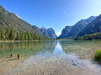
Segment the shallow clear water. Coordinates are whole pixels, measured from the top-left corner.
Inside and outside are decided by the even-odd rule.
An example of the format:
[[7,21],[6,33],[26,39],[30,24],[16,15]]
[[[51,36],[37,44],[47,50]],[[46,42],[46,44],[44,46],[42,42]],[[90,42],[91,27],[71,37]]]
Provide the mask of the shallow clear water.
[[[3,74],[8,75],[15,75],[13,74],[20,75],[54,75],[88,75],[100,75],[101,73],[101,66],[96,63],[93,61],[94,55],[94,53],[96,50],[101,48],[101,41],[82,41],[66,40],[63,40],[59,41],[43,41],[25,42],[1,42],[0,45],[0,67],[6,70]],[[21,59],[19,60],[18,61],[17,56],[18,52],[21,56]],[[5,63],[3,62],[8,62],[10,65],[11,66],[7,65],[6,66],[4,65],[8,63]],[[12,53],[13,57],[11,59],[10,56]],[[13,66],[10,68],[8,67]],[[1,70],[0,70],[1,72],[3,71]],[[5,69],[8,68],[7,70]],[[23,59],[25,60],[22,60]]]

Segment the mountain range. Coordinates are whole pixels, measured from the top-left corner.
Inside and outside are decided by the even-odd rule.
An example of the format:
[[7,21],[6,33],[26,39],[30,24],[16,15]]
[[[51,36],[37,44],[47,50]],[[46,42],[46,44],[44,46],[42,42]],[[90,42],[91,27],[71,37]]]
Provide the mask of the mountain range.
[[98,16],[91,22],[76,36],[78,37],[83,36],[87,34],[100,33],[101,33],[101,15]]
[[51,28],[47,29],[43,27],[40,29],[40,30],[44,36],[54,39],[55,38],[57,38],[57,35],[56,35],[54,30]]
[[37,35],[39,37],[44,38],[48,37],[46,38],[52,38],[52,39],[56,38],[56,36],[55,32],[52,28],[46,29],[45,33],[46,33],[45,35],[43,31],[45,30],[42,30],[43,28],[40,29],[39,27],[35,26],[34,26],[23,20],[17,15],[15,13],[11,13],[6,10],[0,5],[0,30],[3,30],[1,31],[6,32],[7,29],[12,29],[12,28],[17,32],[29,32]]
[[32,26],[32,29],[36,29],[36,31],[40,33],[46,37],[49,38],[53,39],[57,38],[57,35],[56,35],[54,30],[51,28],[46,29],[45,27],[39,28],[35,26]]
[[61,34],[57,39],[70,38],[75,38],[87,25],[88,27],[88,24],[92,22],[96,17],[92,16],[87,19],[83,19],[77,22],[75,25],[71,26],[67,26],[63,29]]
[[45,39],[48,38],[53,39],[57,38],[57,39],[72,38],[79,37],[83,36],[87,34],[100,33],[101,31],[101,15],[97,16],[98,17],[92,16],[86,19],[83,19],[79,21],[74,25],[70,26],[70,25],[65,27],[62,31],[61,35],[58,37],[57,36],[55,33],[55,32],[52,28],[48,28],[48,29],[44,27],[40,28],[35,25],[32,25],[27,22],[23,20],[17,15],[15,13],[11,13],[6,10],[0,5],[0,31],[4,31],[3,32],[4,35],[7,29],[13,29],[17,32],[24,33],[28,32],[27,33],[35,34],[37,37]]

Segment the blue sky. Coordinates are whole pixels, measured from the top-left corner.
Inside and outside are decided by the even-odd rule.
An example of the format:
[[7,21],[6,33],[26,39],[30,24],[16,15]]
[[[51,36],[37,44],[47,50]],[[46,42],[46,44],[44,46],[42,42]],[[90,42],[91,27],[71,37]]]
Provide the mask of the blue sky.
[[55,31],[57,35],[59,35],[64,27],[68,25],[73,25],[78,21],[82,19],[85,19],[93,15],[94,16],[99,16],[97,15],[101,14],[101,0],[0,0],[0,5],[1,5],[7,10],[10,12],[15,13],[21,18],[29,23],[33,25],[35,25],[41,28],[42,27],[50,28],[52,27]]

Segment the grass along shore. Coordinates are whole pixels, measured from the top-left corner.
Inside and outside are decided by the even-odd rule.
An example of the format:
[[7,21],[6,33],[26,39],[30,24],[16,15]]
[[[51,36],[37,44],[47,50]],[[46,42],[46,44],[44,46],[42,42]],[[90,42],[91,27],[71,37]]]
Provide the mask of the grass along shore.
[[101,49],[100,49],[96,51],[95,54],[95,60],[99,63],[101,64]]

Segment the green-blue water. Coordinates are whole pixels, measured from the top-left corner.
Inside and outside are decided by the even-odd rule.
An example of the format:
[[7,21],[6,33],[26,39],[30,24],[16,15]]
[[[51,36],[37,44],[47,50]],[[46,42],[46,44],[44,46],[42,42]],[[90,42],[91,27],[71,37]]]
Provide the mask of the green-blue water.
[[[80,57],[89,57],[86,59],[92,58],[88,56],[95,54],[94,53],[94,51],[95,51],[100,48],[101,48],[101,41],[78,41],[68,40],[64,40],[62,41],[43,41],[27,42],[1,42],[0,45],[0,58],[5,57],[9,57],[11,53],[12,54],[15,55],[19,53],[21,53],[19,54],[23,57],[27,57],[30,56],[28,57],[35,55],[43,54],[43,55],[47,53],[49,53],[53,54],[54,52],[59,54],[59,51],[61,55],[63,53],[70,54],[68,53],[73,53]],[[58,45],[59,48],[55,49]],[[82,54],[84,55],[81,55]]]
[[[37,75],[41,75],[41,72],[44,75],[49,75],[51,74],[50,70],[51,72],[52,70],[52,75],[61,75],[62,72],[66,73],[62,75],[64,75],[68,74],[69,75],[78,75],[80,70],[82,71],[80,73],[83,75],[89,74],[90,75],[95,75],[93,74],[99,75],[101,73],[100,69],[100,65],[99,65],[93,61],[94,55],[94,53],[96,50],[101,48],[101,41],[82,41],[66,40],[62,40],[60,41],[42,41],[26,42],[0,42],[0,59],[4,58],[8,59],[8,56],[9,58],[11,54],[13,55],[17,55],[19,53],[21,56],[21,58],[27,58],[24,65],[25,65],[23,68],[19,68],[22,70],[22,74],[26,73],[24,74],[28,75],[27,74],[24,69],[25,69],[26,65],[28,65],[31,67],[32,67],[32,64],[28,62],[32,62],[34,60],[35,63],[37,63],[37,65],[34,64],[34,66],[35,68],[29,68],[28,73],[30,73],[30,75],[33,75],[33,73]],[[10,71],[9,73],[12,75],[17,70],[19,69],[15,68],[14,72]],[[60,73],[56,71],[60,71],[59,68],[64,70]],[[41,69],[40,71],[38,70],[38,71],[35,69]],[[40,67],[36,66],[38,65],[42,66]],[[16,73],[20,74],[20,71]],[[75,72],[74,74],[72,73],[73,71]],[[22,65],[21,63],[20,66]],[[33,70],[35,71],[30,71]],[[1,60],[0,62],[2,62]],[[76,69],[77,67],[77,71]]]

